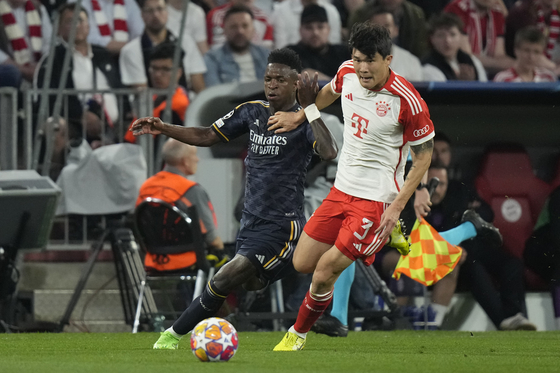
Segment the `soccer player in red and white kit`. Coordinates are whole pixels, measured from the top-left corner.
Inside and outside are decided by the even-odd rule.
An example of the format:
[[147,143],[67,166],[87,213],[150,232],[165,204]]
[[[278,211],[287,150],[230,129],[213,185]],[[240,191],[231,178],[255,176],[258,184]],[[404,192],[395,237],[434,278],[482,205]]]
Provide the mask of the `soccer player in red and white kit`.
[[[368,23],[354,25],[349,41],[353,59],[342,64],[333,80],[319,91],[315,101],[317,109],[323,109],[341,97],[344,122],[344,140],[335,181],[330,193],[308,221],[293,256],[293,264],[299,272],[307,273],[314,272],[311,286],[300,308],[296,322],[273,351],[295,351],[304,348],[307,333],[332,300],[333,286],[342,271],[359,258],[368,266],[373,262],[376,253],[388,240],[399,219],[399,215],[425,175],[430,165],[433,147],[434,128],[426,104],[414,87],[405,79],[390,69],[392,39],[385,27]],[[271,130],[284,131],[290,130],[305,119],[301,113],[281,113],[269,122]],[[410,147],[413,163],[405,181],[404,168]],[[429,202],[423,207],[429,212]]]

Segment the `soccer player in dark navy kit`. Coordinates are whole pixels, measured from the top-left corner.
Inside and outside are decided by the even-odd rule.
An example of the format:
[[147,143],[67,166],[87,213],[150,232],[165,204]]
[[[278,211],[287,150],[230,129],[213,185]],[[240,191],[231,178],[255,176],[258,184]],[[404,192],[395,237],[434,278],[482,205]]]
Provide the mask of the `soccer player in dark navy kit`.
[[[303,211],[304,183],[307,167],[314,151],[324,160],[335,159],[338,150],[334,139],[321,119],[313,100],[318,90],[316,75],[312,83],[308,76],[297,78],[301,68],[301,63],[296,53],[288,49],[280,49],[270,53],[264,79],[264,90],[268,101],[254,101],[243,103],[208,127],[190,128],[163,123],[160,119],[150,117],[138,119],[131,128],[135,136],[146,134],[163,134],[191,145],[200,146],[210,146],[219,142],[227,142],[245,133],[250,133],[248,154],[245,160],[247,171],[245,201],[240,231],[237,240],[237,251],[235,257],[220,269],[207,285],[201,296],[190,305],[168,330],[163,333],[154,345],[154,349],[177,349],[180,338],[192,330],[199,321],[215,315],[230,292],[242,284],[248,290],[258,290],[289,273],[292,268],[292,255],[305,223]],[[279,111],[299,111],[303,105],[307,122],[293,131],[277,135],[266,128],[269,117]],[[298,95],[301,106],[296,102],[296,93],[299,85]]]

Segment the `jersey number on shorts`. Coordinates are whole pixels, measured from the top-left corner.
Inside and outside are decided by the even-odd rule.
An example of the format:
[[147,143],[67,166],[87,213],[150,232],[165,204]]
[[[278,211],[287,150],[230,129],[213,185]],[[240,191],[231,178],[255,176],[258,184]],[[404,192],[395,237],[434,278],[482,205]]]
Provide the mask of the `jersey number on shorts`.
[[362,240],[366,237],[368,232],[373,225],[373,222],[366,218],[363,218],[362,221],[365,224],[361,226],[364,230],[363,236],[362,234],[361,236],[357,233],[359,232],[354,232],[354,236],[360,240]]

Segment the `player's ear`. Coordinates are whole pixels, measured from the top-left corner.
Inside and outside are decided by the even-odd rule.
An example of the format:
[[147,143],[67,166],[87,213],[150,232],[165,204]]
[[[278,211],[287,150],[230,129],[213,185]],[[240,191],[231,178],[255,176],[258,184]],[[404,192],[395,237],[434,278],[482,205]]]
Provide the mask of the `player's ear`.
[[387,55],[385,58],[385,63],[386,61],[387,65],[391,65],[390,64],[393,58],[393,55]]

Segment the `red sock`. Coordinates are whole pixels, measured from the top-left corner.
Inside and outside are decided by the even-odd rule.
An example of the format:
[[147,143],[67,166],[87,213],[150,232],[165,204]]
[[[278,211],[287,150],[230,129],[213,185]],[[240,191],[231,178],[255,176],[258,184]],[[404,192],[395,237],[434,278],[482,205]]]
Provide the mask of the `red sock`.
[[300,333],[307,333],[315,322],[321,316],[332,300],[333,294],[333,290],[332,290],[325,294],[313,294],[310,289],[306,295],[302,304],[299,310],[297,319],[293,329]]

